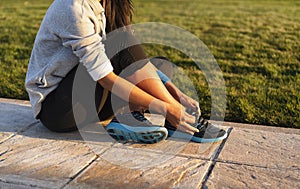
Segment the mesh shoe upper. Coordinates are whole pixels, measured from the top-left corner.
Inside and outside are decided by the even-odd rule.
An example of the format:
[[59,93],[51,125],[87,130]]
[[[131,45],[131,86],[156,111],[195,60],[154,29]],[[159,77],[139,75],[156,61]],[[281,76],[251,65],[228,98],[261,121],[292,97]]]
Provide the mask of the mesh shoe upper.
[[[208,122],[209,121],[201,117],[199,117],[197,121],[192,126],[196,127],[199,131],[200,132],[195,132],[193,136],[195,137],[202,138],[210,139],[217,138],[224,136],[226,133],[226,131],[217,127],[214,125]],[[176,131],[176,128],[173,126],[166,120],[165,123],[165,127],[170,130],[175,131]]]

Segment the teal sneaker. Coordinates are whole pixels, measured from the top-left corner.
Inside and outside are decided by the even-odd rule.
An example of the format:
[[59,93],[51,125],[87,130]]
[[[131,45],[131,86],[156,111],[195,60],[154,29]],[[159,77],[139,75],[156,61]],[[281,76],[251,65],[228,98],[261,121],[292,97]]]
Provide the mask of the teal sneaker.
[[[130,115],[120,115],[116,118],[115,118],[107,125],[106,130],[110,136],[119,142],[125,143],[128,142],[135,142],[151,144],[160,142],[161,141],[166,139],[168,135],[168,130],[165,128],[161,126],[157,126],[153,125],[139,112],[133,112],[131,113],[135,120],[133,121],[127,122],[125,117]],[[120,121],[117,119],[119,117]]]

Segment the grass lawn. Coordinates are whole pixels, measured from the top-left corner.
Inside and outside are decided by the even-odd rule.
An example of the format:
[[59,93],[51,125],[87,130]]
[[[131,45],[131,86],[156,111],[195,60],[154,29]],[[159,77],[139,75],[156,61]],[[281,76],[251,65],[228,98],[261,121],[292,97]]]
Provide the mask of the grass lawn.
[[[227,107],[225,120],[229,121],[300,128],[300,5],[300,1],[287,0],[283,1],[273,0],[264,1],[256,0],[236,0],[232,1],[218,0],[134,0],[135,10],[134,23],[147,22],[162,22],[178,26],[192,33],[205,43],[219,64],[225,78],[227,97]],[[0,97],[27,99],[28,97],[24,88],[24,81],[31,50],[37,30],[45,12],[52,1],[40,0],[20,1],[0,0],[0,15]],[[160,45],[144,45],[149,56],[162,55],[166,56],[177,65],[183,68],[188,74],[196,87],[202,111],[208,118],[210,114],[210,93],[204,76],[186,56],[174,49]]]

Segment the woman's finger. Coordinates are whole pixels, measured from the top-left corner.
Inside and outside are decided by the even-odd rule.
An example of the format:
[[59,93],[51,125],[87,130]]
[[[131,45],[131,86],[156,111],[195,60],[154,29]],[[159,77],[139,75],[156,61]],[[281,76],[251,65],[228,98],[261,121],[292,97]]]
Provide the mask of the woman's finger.
[[184,115],[183,115],[181,120],[184,122],[185,122],[192,125],[195,124],[195,117],[191,115],[190,114],[185,112]]
[[182,132],[183,132],[193,135],[194,133],[194,132],[189,130],[185,127],[182,125],[180,125],[180,127],[179,125],[177,129],[181,131]]
[[178,127],[179,130],[190,134],[192,135],[196,132],[200,132],[199,131],[197,128],[193,127],[188,124],[184,122],[182,122]]

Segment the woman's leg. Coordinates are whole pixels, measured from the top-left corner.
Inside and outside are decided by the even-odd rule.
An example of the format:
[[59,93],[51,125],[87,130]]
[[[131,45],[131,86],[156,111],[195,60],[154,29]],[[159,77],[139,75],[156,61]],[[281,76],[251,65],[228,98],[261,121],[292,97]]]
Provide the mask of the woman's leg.
[[[138,44],[137,39],[129,32],[123,32],[119,37],[115,37],[110,38],[105,42],[105,46],[109,57],[117,52],[118,52],[116,56],[118,60],[116,61],[112,61],[114,68],[114,72],[118,75],[126,79],[153,96],[159,99],[169,103],[178,103],[168,91],[161,81],[157,73],[157,69],[150,62],[142,46]],[[115,47],[121,47],[125,44],[135,44],[119,52]],[[159,63],[157,59],[156,58],[156,63]],[[121,40],[115,40],[119,38]],[[162,60],[162,62],[166,60]]]
[[161,81],[157,73],[157,69],[149,62],[141,69],[137,71],[132,75],[126,78],[130,81],[135,84],[146,92],[159,99],[166,102],[171,103],[178,103],[175,99],[169,92]]
[[[60,83],[58,87],[48,95],[42,103],[42,108],[40,113],[38,117],[45,127],[52,131],[59,132],[65,132],[74,131],[78,129],[77,127],[91,122],[97,118],[97,114],[89,113],[92,112],[96,112],[100,102],[103,92],[103,88],[96,82],[92,80],[92,79],[86,70],[82,65],[80,65],[73,68]],[[77,78],[80,74],[80,83],[77,84],[81,91],[95,91],[95,102],[94,107],[88,107],[85,100],[86,96],[84,93],[76,95],[76,99],[73,98],[73,86],[75,75]],[[80,125],[75,121],[74,116],[74,112],[78,106],[85,112],[84,116]],[[102,116],[106,116],[106,114]]]

